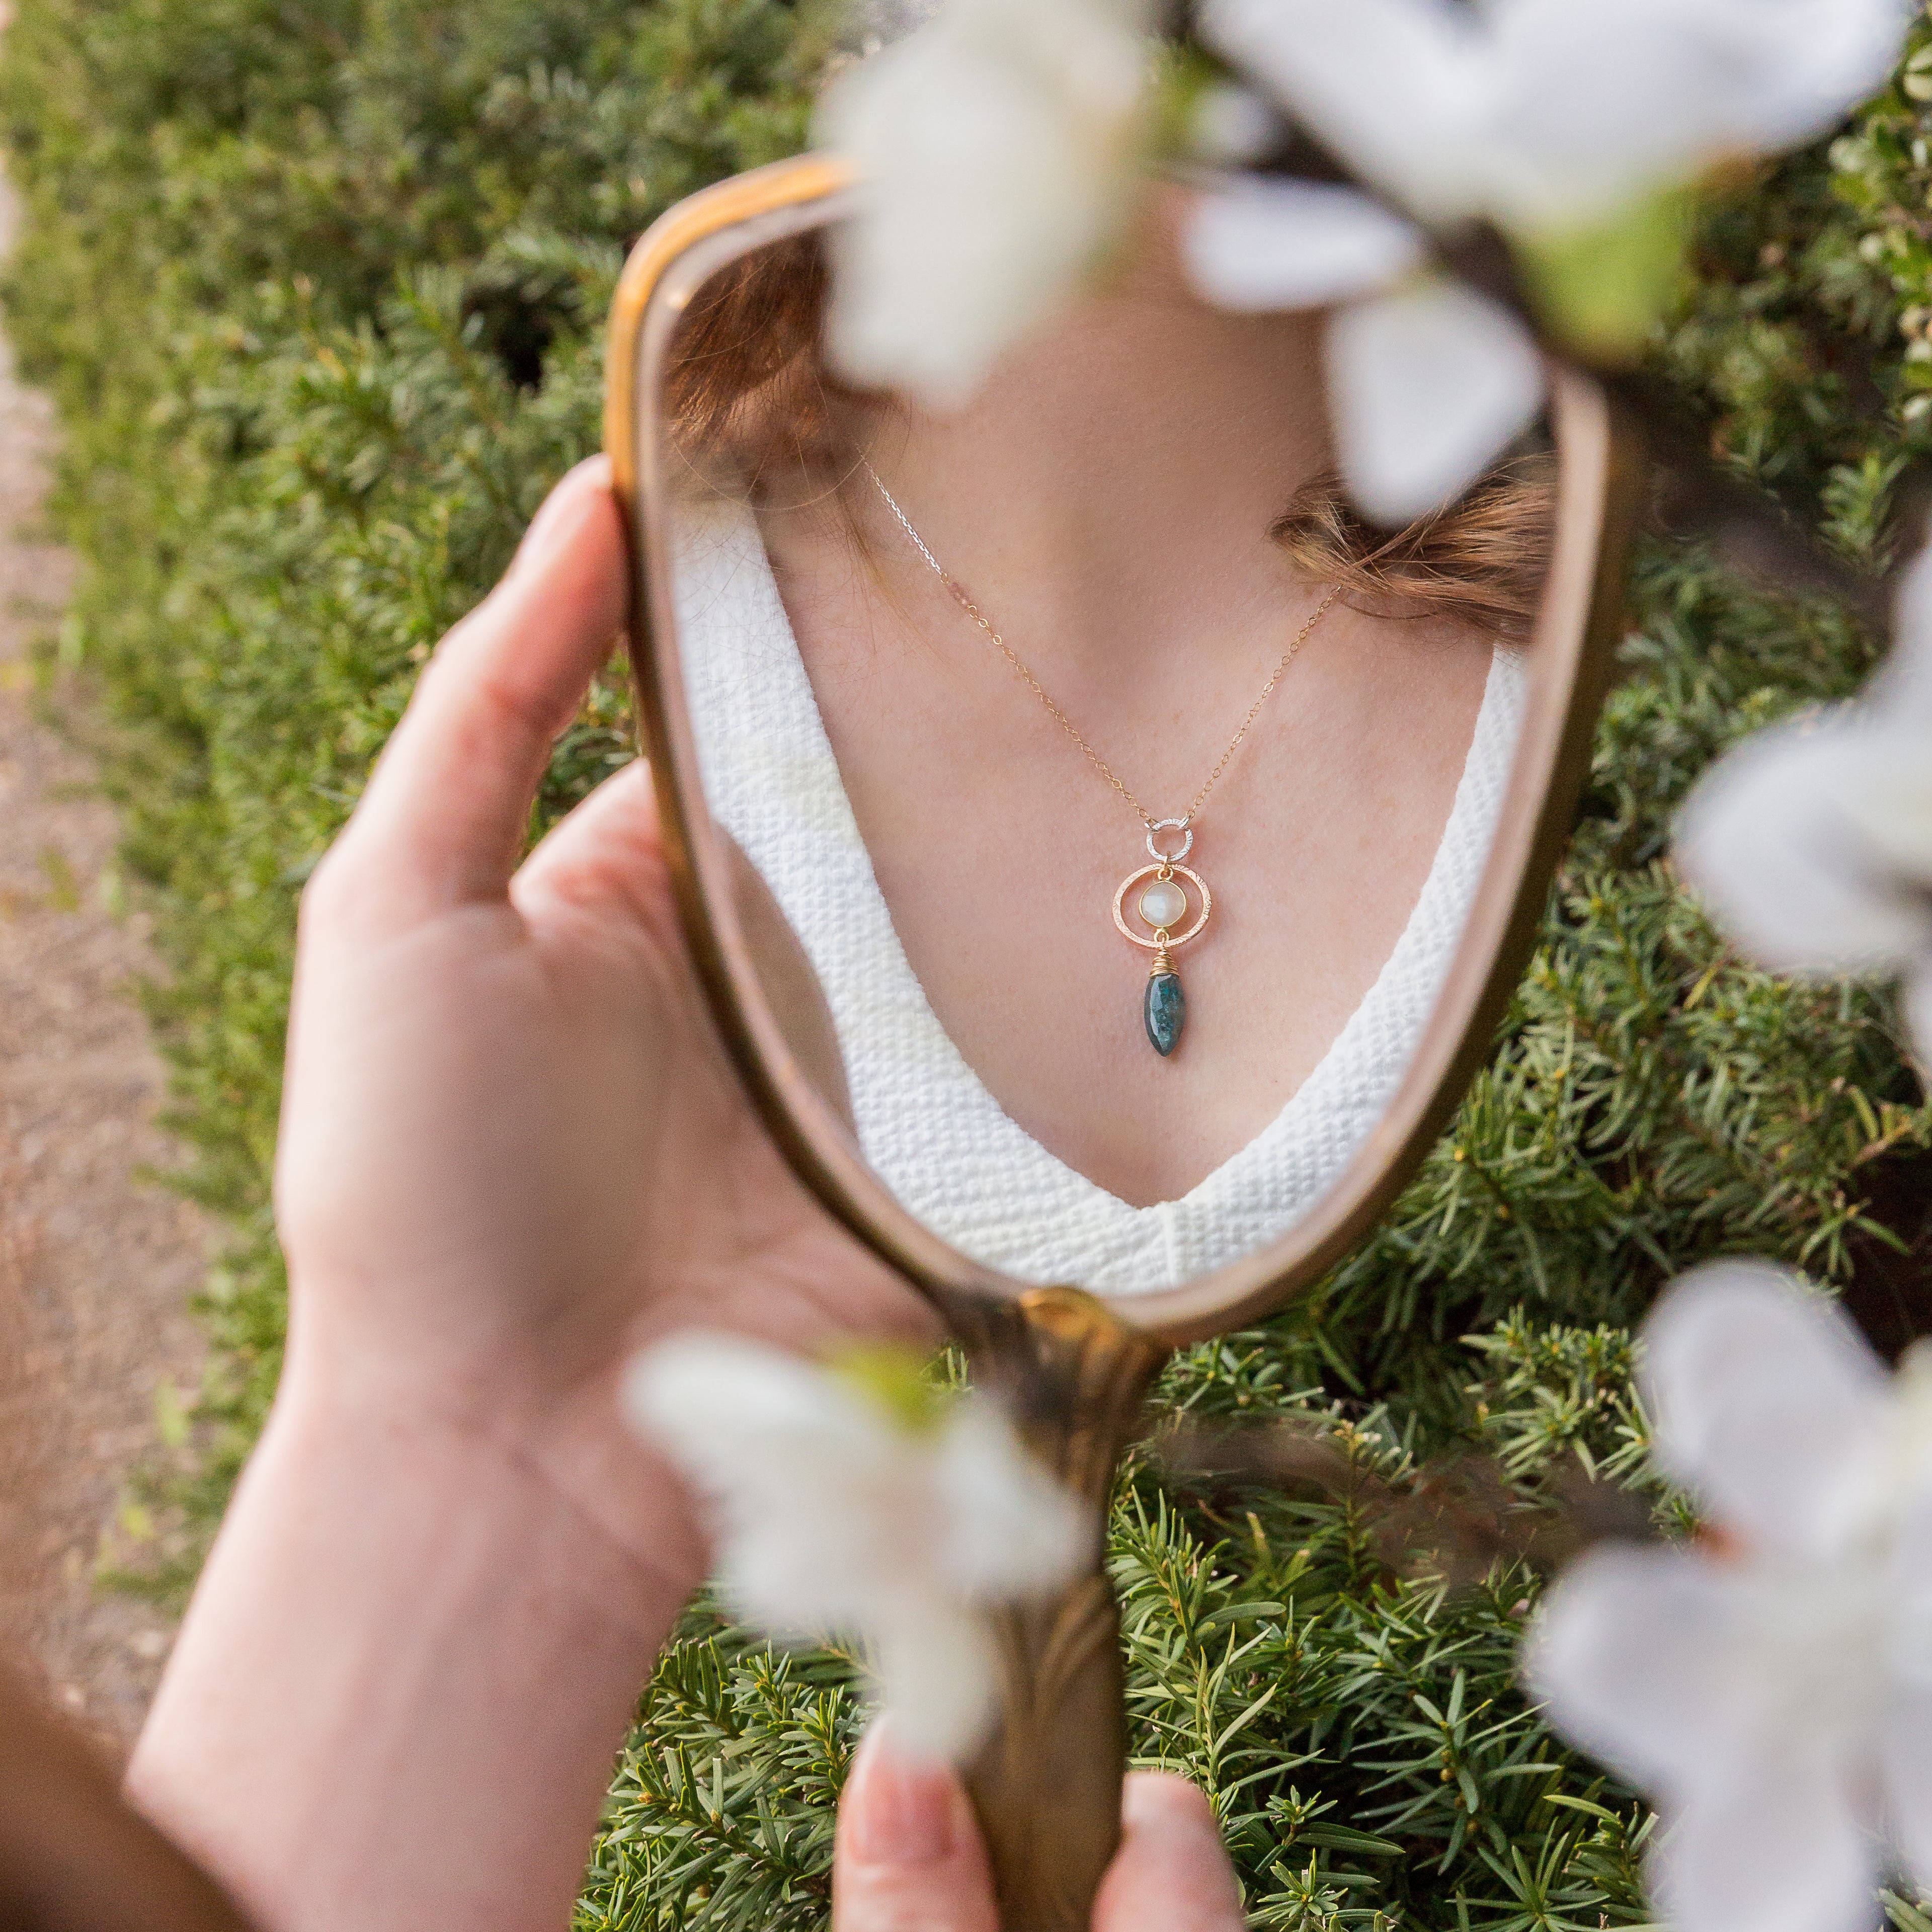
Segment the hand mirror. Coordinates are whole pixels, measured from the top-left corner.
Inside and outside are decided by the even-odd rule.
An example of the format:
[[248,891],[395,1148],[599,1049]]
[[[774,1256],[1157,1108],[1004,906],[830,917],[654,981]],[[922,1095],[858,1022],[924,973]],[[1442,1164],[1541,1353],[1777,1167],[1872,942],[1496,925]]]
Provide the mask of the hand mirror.
[[[1640,464],[1601,394],[1582,376],[1552,369],[1545,416],[1462,502],[1407,532],[1372,530],[1331,482],[1317,316],[1222,312],[1190,292],[1175,242],[1180,186],[1158,188],[1114,272],[1012,349],[974,392],[946,410],[842,381],[825,344],[840,235],[860,194],[842,163],[812,156],[724,182],[673,209],[636,246],[616,298],[606,431],[632,546],[634,657],[643,730],[686,931],[716,1022],[768,1126],[800,1178],[853,1234],[934,1300],[976,1365],[1016,1391],[1035,1446],[1097,1503],[1165,1350],[1259,1318],[1314,1282],[1370,1228],[1422,1157],[1484,1058],[1529,947],[1578,794],[1618,626],[1618,589]],[[1064,1598],[1010,1614],[999,1730],[970,1774],[1010,1927],[1082,1928],[1115,1837],[1124,1746],[1117,1628],[1096,1568]]]

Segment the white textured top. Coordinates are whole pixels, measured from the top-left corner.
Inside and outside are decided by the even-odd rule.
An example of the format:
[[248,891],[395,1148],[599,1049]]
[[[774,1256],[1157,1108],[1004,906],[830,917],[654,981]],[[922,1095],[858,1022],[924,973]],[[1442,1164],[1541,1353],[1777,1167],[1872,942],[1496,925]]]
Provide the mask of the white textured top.
[[1179,1199],[1138,1208],[1123,1202],[1060,1161],[1006,1115],[942,1028],[906,957],[861,838],[754,518],[729,505],[689,516],[680,536],[676,590],[688,695],[710,807],[770,887],[820,980],[842,1052],[861,1149],[883,1180],[914,1214],[966,1253],[1023,1280],[1130,1293],[1174,1286],[1256,1250],[1312,1206],[1378,1119],[1420,1036],[1462,927],[1492,842],[1520,719],[1525,675],[1516,654],[1498,649],[1444,836],[1406,926],[1373,986],[1307,1079],[1263,1132]]

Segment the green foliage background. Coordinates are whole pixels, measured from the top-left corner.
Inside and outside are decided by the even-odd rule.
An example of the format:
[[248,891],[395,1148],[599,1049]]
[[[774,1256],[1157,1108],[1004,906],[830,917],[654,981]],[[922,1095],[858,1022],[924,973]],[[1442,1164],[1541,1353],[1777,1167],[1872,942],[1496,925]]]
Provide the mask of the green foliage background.
[[[8,323],[30,375],[56,394],[67,438],[53,512],[86,574],[50,656],[91,674],[110,723],[101,748],[170,977],[148,997],[174,1071],[173,1125],[194,1154],[186,1185],[236,1230],[203,1303],[216,1347],[190,1466],[167,1479],[162,1537],[141,1565],[153,1588],[183,1587],[274,1387],[283,1300],[267,1197],[295,904],[438,634],[482,593],[550,482],[597,439],[600,322],[623,249],[654,214],[694,186],[800,146],[822,47],[806,15],[760,0],[21,0],[0,59],[0,121],[32,222],[7,281]],[[1856,987],[1784,986],[1739,966],[1676,886],[1666,856],[1671,811],[1714,751],[1766,722],[1855,688],[1871,646],[1840,614],[1754,592],[1685,550],[1648,550],[1580,824],[1494,1060],[1385,1228],[1296,1309],[1265,1328],[1190,1352],[1161,1387],[1169,1411],[1312,1418],[1386,1475],[1463,1448],[1495,1454],[1528,1496],[1577,1455],[1616,1480],[1645,1484],[1629,1332],[1663,1281],[1700,1257],[1764,1252],[1828,1279],[1888,1350],[1932,1324],[1932,1121],[1884,998]],[[1461,1594],[1387,1574],[1358,1512],[1258,1496],[1229,1508],[1167,1492],[1146,1467],[1126,1484],[1112,1526],[1138,1755],[1199,1777],[1220,1805],[1262,1925],[1596,1929],[1642,1922],[1642,1808],[1552,1742],[1514,1686],[1513,1655],[1535,1583],[1514,1569]],[[1888,488],[1932,431],[1931,48],[1922,23],[1900,80],[1846,130],[1714,212],[1662,359],[1709,417],[1714,446],[1856,556],[1879,560]],[[645,1694],[579,1907],[580,1928],[818,1925],[826,1916],[831,1808],[860,1714],[840,1658],[779,1658],[699,1611]],[[623,689],[612,682],[559,747],[542,815],[562,810],[628,754]]]

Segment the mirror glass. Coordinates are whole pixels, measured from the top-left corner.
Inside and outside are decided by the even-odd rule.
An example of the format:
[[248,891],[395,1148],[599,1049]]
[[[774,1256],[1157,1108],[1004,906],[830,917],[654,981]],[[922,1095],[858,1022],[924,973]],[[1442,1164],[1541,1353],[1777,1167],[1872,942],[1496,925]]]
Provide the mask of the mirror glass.
[[657,346],[644,357],[642,486],[661,511],[658,650],[675,658],[688,736],[748,951],[796,1062],[885,1190],[944,1242],[1018,1283],[1070,1282],[1124,1298],[1174,1288],[1255,1254],[1315,1210],[1376,1130],[1427,1030],[1491,854],[1534,679],[1534,632],[1558,468],[1546,424],[1534,425],[1460,504],[1407,531],[1376,530],[1355,514],[1334,476],[1320,314],[1229,314],[1196,296],[1178,257],[1179,185],[1155,200],[1106,281],[1036,326],[972,393],[949,408],[843,382],[825,343],[838,242],[836,207],[760,218],[688,250],[653,296]]

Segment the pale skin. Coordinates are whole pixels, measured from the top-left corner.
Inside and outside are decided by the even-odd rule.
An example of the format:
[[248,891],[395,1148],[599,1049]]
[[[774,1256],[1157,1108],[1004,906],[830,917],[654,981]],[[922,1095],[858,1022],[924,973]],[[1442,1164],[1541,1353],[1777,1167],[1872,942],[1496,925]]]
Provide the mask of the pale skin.
[[[676,931],[645,772],[619,774],[519,865],[524,824],[545,759],[623,621],[622,535],[602,466],[588,464],[554,493],[503,584],[443,642],[348,827],[304,893],[278,1179],[278,1212],[292,1282],[288,1357],[273,1413],[202,1577],[128,1776],[132,1800],[226,1885],[266,1932],[555,1932],[567,1923],[615,1750],[658,1648],[704,1571],[704,1540],[689,1496],[619,1420],[616,1380],[634,1350],[687,1325],[728,1328],[809,1352],[853,1335],[932,1340],[931,1313],[832,1225],[791,1179],[751,1117],[703,1015]],[[835,1881],[836,1932],[993,1932],[983,1854],[956,1783],[872,1741],[842,1810]],[[1204,1800],[1177,1779],[1130,1784],[1123,1844],[1096,1912],[1096,1932],[1237,1932],[1239,1902]]]
[[[1138,1013],[1150,957],[1120,938],[1110,908],[1120,880],[1148,860],[1143,824],[946,592],[860,471],[842,492],[861,541],[802,480],[778,490],[760,524],[860,827],[908,957],[946,1032],[1008,1114],[1065,1163],[1134,1206],[1178,1198],[1257,1136],[1307,1078],[1376,978],[1408,918],[1441,839],[1480,710],[1492,643],[1461,626],[1335,605],[1311,633],[1202,810],[1191,860],[1216,897],[1210,926],[1177,958],[1190,1005],[1181,1048],[1164,1061],[1148,1046]],[[1309,316],[1240,316],[1208,307],[1187,290],[1160,216],[1122,278],[1011,353],[961,413],[893,410],[863,428],[880,474],[937,556],[1153,818],[1184,814],[1288,644],[1329,586],[1294,569],[1266,534],[1299,486],[1330,466],[1317,322]]]

